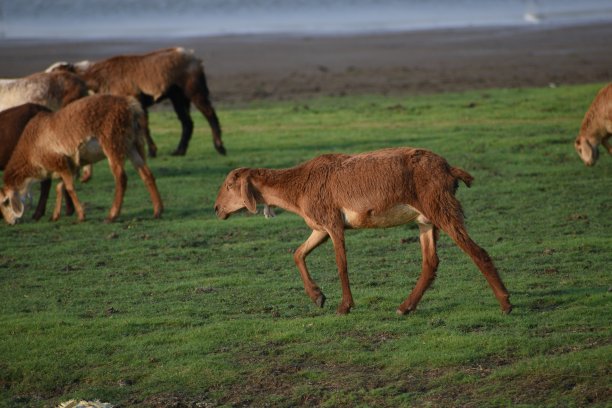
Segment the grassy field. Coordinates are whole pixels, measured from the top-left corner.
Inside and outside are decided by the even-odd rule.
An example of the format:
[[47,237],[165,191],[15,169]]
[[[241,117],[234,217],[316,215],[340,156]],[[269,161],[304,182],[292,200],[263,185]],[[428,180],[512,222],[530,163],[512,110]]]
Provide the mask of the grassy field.
[[[160,149],[160,157],[149,160],[167,209],[161,220],[154,220],[147,192],[131,167],[123,212],[116,223],[104,224],[114,186],[106,164],[97,164],[92,182],[76,187],[88,213],[86,223],[65,216],[58,222],[29,220],[18,226],[0,225],[0,407],[52,406],[71,398],[98,399],[123,407],[302,406],[344,407],[455,406],[607,406],[611,405],[611,226],[612,158],[602,152],[598,165],[587,169],[575,154],[572,144],[585,111],[601,84],[548,89],[498,90],[414,97],[346,97],[219,108],[228,156],[215,154],[204,118],[196,115],[196,131],[186,158],[169,156],[178,141],[179,124],[172,113],[161,110],[151,113],[151,129]],[[309,256],[309,268],[329,300],[320,310],[306,297],[291,253],[311,232],[299,217],[279,210],[276,219],[238,214],[225,221],[216,220],[212,208],[216,193],[227,172],[236,167],[289,167],[324,152],[358,152],[393,146],[416,146],[431,149],[476,177],[472,189],[459,188],[470,234],[495,260],[516,308],[510,316],[503,316],[489,286],[472,262],[443,234],[440,240],[438,278],[414,314],[400,317],[394,311],[409,293],[420,272],[421,261],[417,226],[347,232],[347,255],[356,306],[347,317],[334,314],[341,294],[330,242]]]

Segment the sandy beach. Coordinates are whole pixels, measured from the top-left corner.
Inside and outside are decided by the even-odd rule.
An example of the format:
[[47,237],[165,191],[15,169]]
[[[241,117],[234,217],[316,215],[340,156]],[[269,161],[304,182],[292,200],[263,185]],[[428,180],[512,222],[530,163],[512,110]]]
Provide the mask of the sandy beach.
[[5,78],[24,76],[43,69],[56,61],[96,60],[123,53],[140,53],[168,46],[181,46],[193,49],[204,61],[213,99],[220,103],[238,103],[261,99],[289,100],[324,95],[391,94],[395,95],[444,92],[488,88],[545,86],[608,81],[612,80],[612,25],[604,23],[578,26],[538,26],[432,30],[382,34],[329,36],[288,36],[276,35],[230,36],[172,39],[143,39],[67,41],[63,40],[19,40],[3,39],[0,43],[0,77]]

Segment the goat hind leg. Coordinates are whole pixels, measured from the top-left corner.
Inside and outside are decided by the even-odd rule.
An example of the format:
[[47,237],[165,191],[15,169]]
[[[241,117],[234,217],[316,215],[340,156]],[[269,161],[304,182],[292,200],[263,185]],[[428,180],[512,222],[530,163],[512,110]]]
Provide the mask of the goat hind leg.
[[115,220],[120,213],[127,184],[127,176],[123,167],[122,163],[117,160],[109,158],[109,164],[110,168],[115,180],[115,193],[113,203],[109,212],[109,214],[105,222],[111,222]]
[[188,88],[186,94],[200,112],[204,115],[208,122],[212,132],[214,146],[219,154],[225,155],[226,153],[221,137],[222,132],[220,122],[209,98],[209,92],[204,75],[201,73],[192,81],[188,84]]
[[323,307],[326,298],[316,283],[311,277],[308,271],[305,261],[306,256],[313,250],[329,238],[328,232],[313,230],[309,238],[301,245],[297,249],[294,254],[294,260],[299,270],[304,286],[305,291],[307,294],[318,307]]
[[143,181],[150,195],[154,210],[154,218],[159,218],[163,211],[163,203],[157,187],[155,179],[151,171],[140,154],[135,148],[130,153],[129,158]]
[[424,293],[435,279],[439,260],[436,251],[436,243],[438,235],[437,227],[430,224],[419,224],[420,236],[420,241],[422,253],[422,272],[415,286],[407,299],[397,308],[397,313],[401,315],[409,313],[415,310]]
[[507,314],[512,311],[512,306],[509,300],[509,294],[499,275],[497,270],[491,259],[486,251],[475,243],[469,236],[461,218],[459,217],[451,217],[451,221],[440,226],[455,242],[463,251],[471,257],[473,261],[482,273],[492,289],[501,307],[503,313]]

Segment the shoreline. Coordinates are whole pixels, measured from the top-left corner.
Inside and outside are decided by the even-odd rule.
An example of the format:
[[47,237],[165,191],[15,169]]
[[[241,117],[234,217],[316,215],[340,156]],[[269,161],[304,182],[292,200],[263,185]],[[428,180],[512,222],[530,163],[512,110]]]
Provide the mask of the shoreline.
[[57,61],[97,60],[120,54],[142,53],[161,48],[179,46],[191,49],[203,60],[213,99],[221,103],[235,103],[261,99],[290,100],[321,96],[337,96],[359,94],[416,94],[491,88],[526,87],[612,81],[612,55],[608,46],[612,41],[612,25],[607,23],[580,25],[545,25],[457,28],[392,32],[328,35],[272,34],[212,36],[208,37],[92,39],[58,40],[50,39],[3,39],[0,43],[0,78],[20,77],[42,70]]

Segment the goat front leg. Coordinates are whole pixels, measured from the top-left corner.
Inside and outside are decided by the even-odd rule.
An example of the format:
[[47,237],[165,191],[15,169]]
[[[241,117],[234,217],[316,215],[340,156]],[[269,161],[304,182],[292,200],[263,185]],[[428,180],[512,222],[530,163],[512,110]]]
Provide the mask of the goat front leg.
[[328,232],[313,230],[309,238],[301,245],[297,249],[294,254],[294,260],[299,270],[303,283],[305,291],[307,294],[318,307],[323,307],[326,299],[319,287],[311,277],[306,266],[305,259],[308,254],[322,243],[326,241],[329,237]]
[[57,220],[61,211],[61,194],[62,184],[68,194],[72,200],[77,216],[79,221],[85,221],[85,213],[83,208],[76,194],[74,186],[74,181],[72,172],[67,171],[60,174],[62,181],[56,188],[56,191],[59,197],[60,198],[56,198],[56,206],[54,212],[53,219]]
[[83,183],[87,183],[91,178],[93,174],[93,168],[92,164],[89,164],[82,167],[82,174],[80,180]]
[[176,114],[181,123],[182,131],[180,141],[176,149],[171,155],[181,156],[185,155],[187,150],[188,145],[193,133],[193,121],[190,115],[190,101],[179,88],[173,88],[168,94]]
[[[56,222],[60,217],[61,213],[61,209],[63,196],[65,191],[63,181],[60,180],[56,186],[56,199],[54,209],[51,220]],[[48,189],[50,189],[51,180],[48,179],[49,184]],[[41,197],[42,199],[42,192]],[[48,196],[48,190],[47,193]]]
[[607,135],[602,141],[603,146],[605,147],[610,155],[612,155],[612,146],[609,142],[611,135]]
[[36,210],[35,211],[32,218],[37,221],[45,214],[46,206],[51,186],[51,179],[46,179],[41,181],[40,186],[40,195]]
[[430,224],[419,224],[421,251],[422,249],[422,272],[414,288],[407,299],[401,304],[397,310],[398,314],[403,315],[415,310],[424,293],[435,279],[439,261],[436,251],[436,243],[438,235],[438,231],[436,227]]
[[[157,147],[151,135],[150,129],[148,123],[149,123],[148,118],[149,117],[147,109],[144,109],[144,115],[139,121],[139,126],[144,129],[144,134],[146,142],[148,147],[148,151],[149,157],[153,158],[157,156]],[[146,105],[141,105],[144,106]]]
[[[55,221],[60,218],[62,199],[62,195],[65,200],[66,213],[67,217],[73,215],[75,211],[75,207],[71,198],[67,191],[63,186],[63,182],[61,180],[56,187],[56,202],[52,218]],[[38,212],[40,207],[42,208],[41,217],[45,210],[47,196],[42,203],[43,195],[42,191],[44,187],[43,185],[44,181],[41,184],[41,197],[39,203],[39,207],[36,211]],[[45,194],[48,196],[49,191],[51,183],[51,179],[48,179],[47,193]]]
[[331,237],[335,251],[337,267],[342,289],[342,299],[338,307],[337,312],[339,314],[345,314],[349,313],[354,304],[349,282],[347,264],[345,245],[344,229],[340,227],[335,229],[327,231]]

